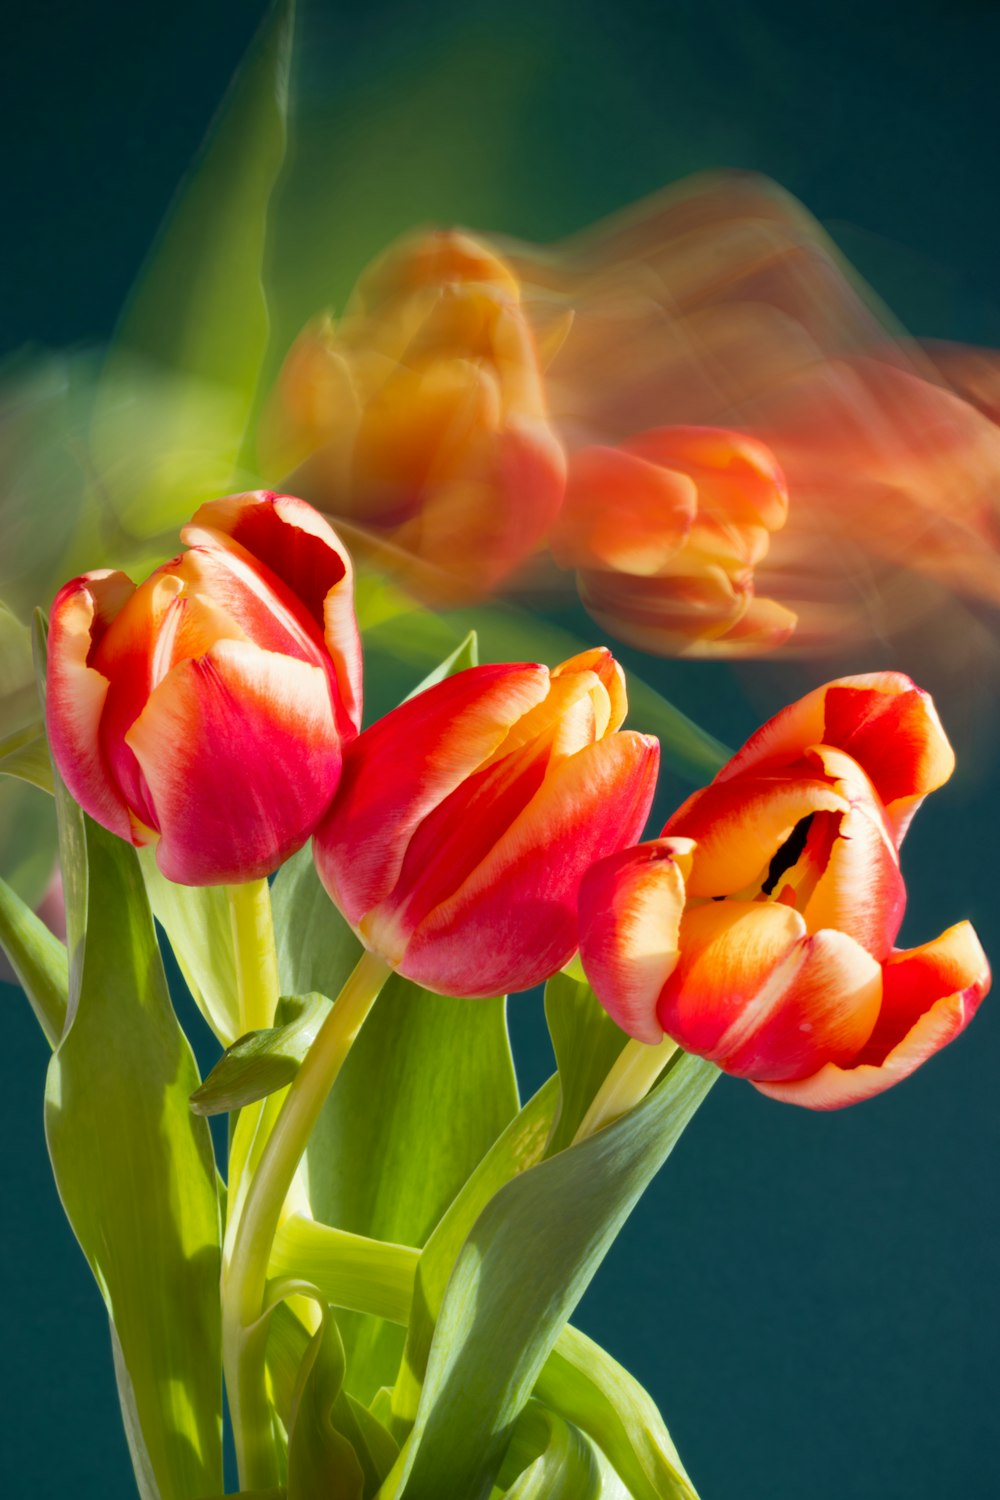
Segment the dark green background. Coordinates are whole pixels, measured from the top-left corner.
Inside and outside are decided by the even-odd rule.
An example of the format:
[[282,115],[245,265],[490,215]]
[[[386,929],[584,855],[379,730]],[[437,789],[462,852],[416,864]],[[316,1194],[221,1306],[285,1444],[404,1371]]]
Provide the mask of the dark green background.
[[[308,9],[309,63],[299,77],[304,108],[327,124],[325,155],[302,148],[297,180],[329,195],[313,229],[292,206],[273,249],[279,268],[291,234],[323,236],[332,285],[343,286],[379,241],[416,220],[451,219],[542,239],[558,236],[695,168],[729,165],[760,169],[779,179],[827,224],[912,332],[999,343],[996,81],[1000,12],[992,2],[804,5],[727,0],[484,4],[375,4],[360,18],[335,0]],[[997,1494],[997,1272],[1000,1028],[994,999],[960,1042],[901,1088],[844,1114],[821,1116],[776,1105],[732,1081],[722,1081],[619,1241],[578,1318],[650,1387],[705,1500],[977,1500]],[[164,7],[35,5],[8,20],[2,64],[4,116],[16,152],[5,195],[3,348],[29,340],[61,345],[102,340],[264,8],[252,0]],[[132,1497],[100,1301],[61,1215],[43,1152],[41,1094],[47,1051],[25,1004],[6,989],[2,1080],[4,1333],[1,1492],[41,1500]],[[989,677],[958,683],[917,657],[876,649],[852,657],[851,666],[902,665],[941,694],[965,769],[923,809],[904,850],[911,894],[904,939],[918,942],[967,914],[997,957],[995,718]],[[843,665],[816,661],[806,671],[664,665],[659,678],[669,696],[732,744],[783,701]],[[516,1006],[515,1031],[529,1083],[547,1066],[536,1002]],[[666,776],[665,804],[684,792]]]

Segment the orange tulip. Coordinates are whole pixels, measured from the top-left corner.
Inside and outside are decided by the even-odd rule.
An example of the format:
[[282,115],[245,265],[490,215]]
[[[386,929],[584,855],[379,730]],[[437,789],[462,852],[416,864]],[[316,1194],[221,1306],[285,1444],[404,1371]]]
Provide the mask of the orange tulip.
[[263,469],[275,478],[295,469],[293,487],[331,515],[354,526],[367,548],[434,597],[471,596],[488,591],[539,546],[562,500],[565,464],[562,449],[549,424],[535,348],[514,275],[500,258],[468,235],[453,231],[416,233],[395,243],[363,273],[339,323],[321,317],[306,328],[288,355],[263,423],[260,447]]
[[661,839],[595,865],[581,888],[581,957],[595,991],[615,1020],[634,1037],[655,1044],[666,1034],[771,1096],[815,1108],[836,1108],[869,1097],[902,1079],[965,1027],[990,985],[989,966],[971,924],[962,921],[929,943],[906,951],[894,948],[906,900],[897,851],[922,797],[949,778],[954,758],[929,697],[899,673],[882,673],[833,681],[783,711],[757,732],[707,787],[696,793],[668,820]]
[[122,572],[96,571],[65,584],[53,604],[49,637],[47,719],[54,762],[77,801],[104,827],[137,845],[155,843],[157,862],[167,878],[190,886],[247,881],[268,874],[308,838],[337,790],[343,747],[357,734],[361,712],[361,660],[349,557],[326,522],[300,499],[260,491],[204,504],[180,534],[189,550],[159,568],[138,588]]
[[571,456],[565,502],[550,547],[561,566],[577,569],[581,600],[597,621],[624,641],[660,655],[699,655],[754,653],[780,645],[795,630],[796,616],[774,600],[755,596],[754,573],[769,547],[771,533],[785,524],[789,501],[781,472],[766,445],[738,433],[716,428],[664,427],[640,434],[616,447],[587,447]]
[[583,873],[595,859],[631,843],[641,831],[650,808],[658,763],[658,743],[645,735],[618,730],[627,708],[623,672],[606,650],[596,648],[552,669],[530,663],[470,668],[409,700],[366,730],[347,751],[339,792],[313,843],[317,869],[328,892],[369,949],[401,973],[438,992],[481,997],[526,988],[547,978],[567,962],[577,947],[577,893]]

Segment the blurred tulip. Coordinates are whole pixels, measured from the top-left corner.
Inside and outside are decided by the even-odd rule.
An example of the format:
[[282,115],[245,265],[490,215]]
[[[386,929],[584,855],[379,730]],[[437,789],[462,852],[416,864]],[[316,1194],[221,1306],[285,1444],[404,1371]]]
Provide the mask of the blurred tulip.
[[623,672],[605,649],[594,649],[551,670],[537,664],[487,665],[466,670],[409,700],[366,730],[347,751],[340,790],[314,841],[316,864],[325,887],[367,947],[405,975],[435,991],[466,996],[487,996],[530,987],[565,965],[577,946],[577,894],[581,876],[594,859],[634,842],[649,812],[658,764],[658,741],[634,732],[618,732],[627,708]]
[[796,616],[773,600],[755,597],[754,570],[768,551],[771,533],[785,524],[788,502],[783,476],[765,445],[738,433],[713,428],[665,427],[642,433],[616,447],[586,447],[571,457],[566,497],[551,544],[557,563],[578,570],[580,597],[599,624],[627,643],[664,656],[754,653],[780,645],[795,630]]
[[[741,551],[742,587],[716,572],[714,591],[691,595],[687,574],[670,584],[641,576],[634,584],[620,566],[581,577],[582,600],[606,629],[653,652],[690,654],[692,639],[714,655],[829,652],[853,641],[883,639],[967,598],[1000,604],[1000,438],[996,356],[986,351],[908,341],[812,216],[774,183],[750,173],[713,173],[694,177],[550,249],[510,245],[505,250],[522,283],[522,302],[542,343],[570,312],[573,320],[545,372],[549,410],[569,455],[571,500],[579,460],[592,467],[594,449],[627,451],[637,435],[672,424],[735,429],[770,448],[788,486],[788,521],[756,555]],[[631,539],[636,525],[633,485],[607,484],[603,529]],[[748,598],[751,581],[756,594],[744,628],[719,629],[719,621]],[[752,614],[770,601],[759,627]]]
[[155,842],[158,865],[167,877],[182,884],[205,885],[258,879],[275,868],[309,837],[337,789],[343,748],[358,732],[361,710],[361,661],[350,558],[327,523],[300,499],[259,491],[204,504],[180,534],[189,550],[156,570],[138,589],[122,572],[98,571],[66,583],[54,601],[50,625],[47,706],[48,731],[55,763],[75,799],[103,826],[137,845]]
[[340,321],[320,317],[305,329],[289,353],[264,418],[259,445],[263,470],[274,479],[294,471],[292,486],[340,522],[351,523],[364,547],[433,598],[467,598],[489,591],[538,547],[558,510],[564,489],[563,451],[550,426],[532,334],[520,303],[518,282],[503,261],[473,238],[455,231],[415,233],[394,244],[363,273]]
[[971,924],[962,921],[920,948],[894,949],[906,901],[897,850],[922,797],[948,780],[955,760],[930,699],[899,673],[838,679],[785,709],[754,735],[708,787],[696,793],[667,821],[661,839],[596,865],[582,882],[581,957],[595,991],[615,1020],[640,1041],[656,1043],[664,1034],[774,1097],[816,1108],[836,1108],[876,1094],[906,1076],[965,1027],[990,986],[990,969]]

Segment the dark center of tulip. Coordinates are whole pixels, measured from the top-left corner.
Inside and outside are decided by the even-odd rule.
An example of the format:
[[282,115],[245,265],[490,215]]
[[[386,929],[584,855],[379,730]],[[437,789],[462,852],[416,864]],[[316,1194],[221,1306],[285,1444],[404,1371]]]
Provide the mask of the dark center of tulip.
[[770,862],[767,875],[761,886],[761,893],[768,896],[772,895],[781,878],[796,864],[804,851],[810,828],[815,814],[810,814],[797,822],[789,836],[776,852]]

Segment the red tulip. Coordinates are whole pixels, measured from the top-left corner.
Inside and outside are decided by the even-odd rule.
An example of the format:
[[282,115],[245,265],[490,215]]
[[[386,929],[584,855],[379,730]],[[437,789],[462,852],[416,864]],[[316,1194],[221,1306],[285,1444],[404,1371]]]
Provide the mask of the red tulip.
[[72,580],[59,591],[51,614],[47,704],[48,733],[56,766],[78,802],[103,826],[137,845],[155,842],[157,863],[168,878],[190,886],[245,881],[266,875],[309,837],[337,789],[344,745],[357,734],[361,711],[361,656],[354,611],[351,562],[331,527],[302,500],[261,492],[230,497],[203,505],[181,535],[189,550],[159,568],[138,588],[121,572],[99,571]]
[[633,842],[649,812],[658,764],[658,742],[644,735],[618,731],[627,709],[623,672],[606,650],[596,648],[551,670],[535,664],[489,665],[469,669],[412,698],[365,731],[347,750],[340,790],[314,841],[316,865],[328,892],[368,947],[403,974],[438,992],[485,997],[534,985],[559,970],[577,948],[577,894],[581,877],[593,860]]
[[964,1028],[990,986],[989,966],[970,923],[958,923],[932,942],[905,951],[894,948],[906,901],[897,851],[919,801],[949,777],[955,760],[929,697],[899,673],[882,673],[833,681],[783,711],[754,735],[707,788],[694,794],[668,821],[659,840],[596,865],[581,888],[581,957],[595,991],[615,1020],[634,1037],[655,1044],[664,1034],[770,1095],[815,1108],[835,1108],[868,1097],[899,1081]]

